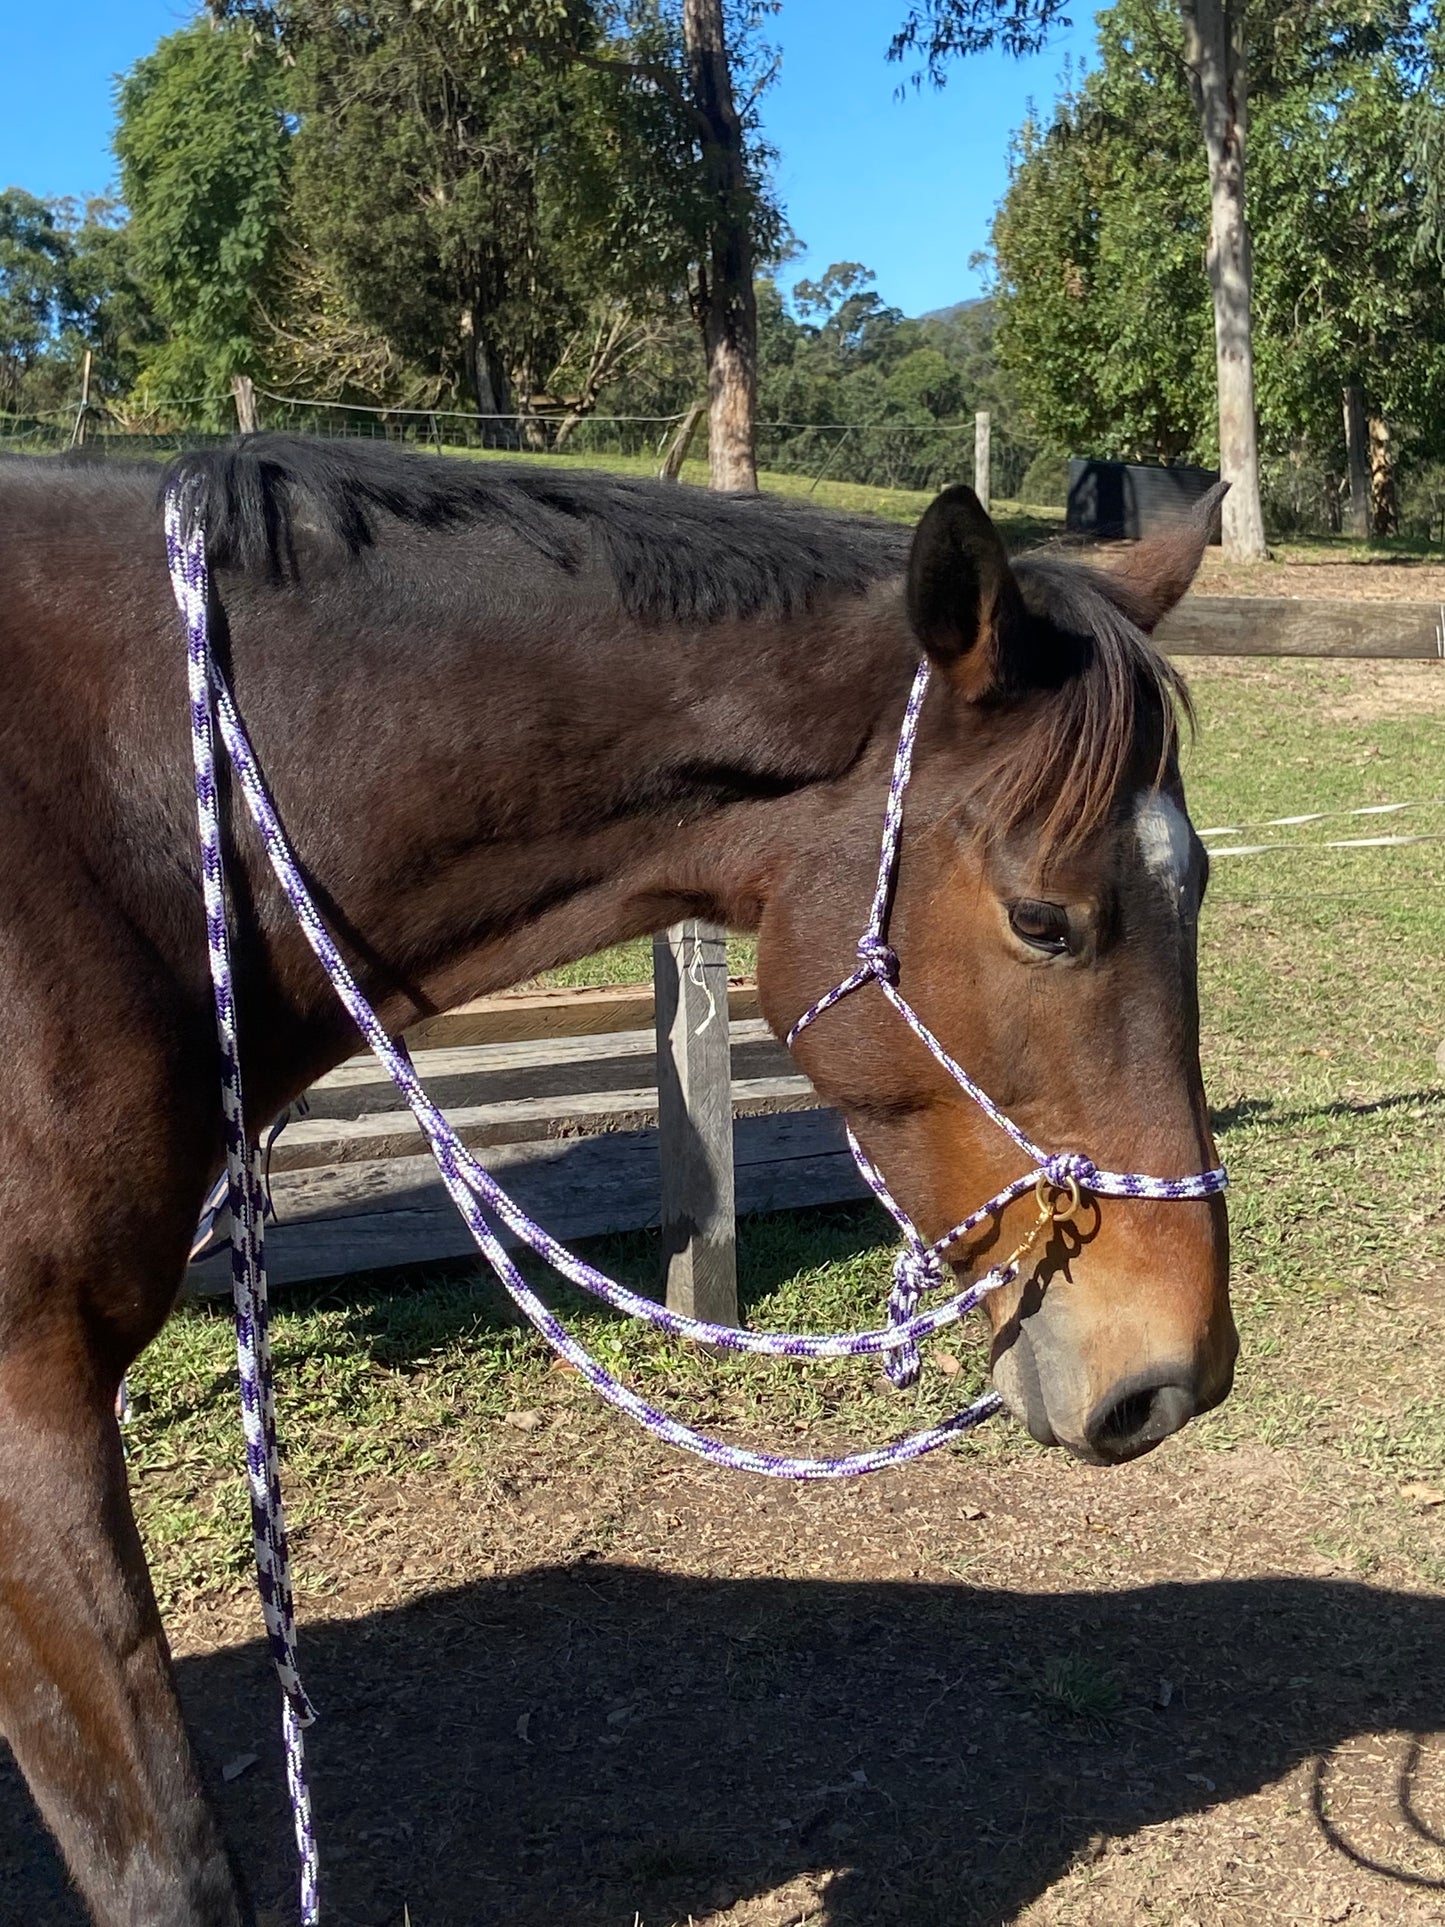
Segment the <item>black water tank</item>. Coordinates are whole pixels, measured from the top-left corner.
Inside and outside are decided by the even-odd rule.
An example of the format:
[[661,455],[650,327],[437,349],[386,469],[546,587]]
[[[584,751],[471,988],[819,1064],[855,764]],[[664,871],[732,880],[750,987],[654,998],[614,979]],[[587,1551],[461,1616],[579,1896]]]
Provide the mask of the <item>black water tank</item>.
[[[1169,466],[1074,458],[1069,461],[1066,530],[1101,540],[1134,540],[1178,522],[1219,479],[1217,471],[1191,466]],[[1220,541],[1218,515],[1210,541]]]

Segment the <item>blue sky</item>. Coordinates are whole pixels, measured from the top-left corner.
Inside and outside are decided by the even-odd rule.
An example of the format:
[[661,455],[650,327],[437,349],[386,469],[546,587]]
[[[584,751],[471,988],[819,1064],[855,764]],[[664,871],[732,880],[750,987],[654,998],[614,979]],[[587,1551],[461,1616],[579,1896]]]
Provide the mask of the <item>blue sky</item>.
[[[905,0],[786,0],[768,35],[783,52],[782,72],[764,101],[765,128],[782,155],[777,176],[789,219],[808,252],[784,271],[785,284],[847,258],[872,267],[885,300],[915,314],[977,293],[980,279],[969,258],[986,244],[991,214],[1005,186],[1007,142],[1032,97],[1045,106],[1055,95],[1066,55],[1086,56],[1092,44],[1093,0],[1079,6],[1075,26],[1046,53],[1024,63],[986,56],[957,64],[947,89],[895,96],[902,72],[883,60],[888,40],[905,9]],[[5,108],[0,117],[0,185],[18,185],[45,197],[102,192],[115,176],[109,149],[113,79],[195,11],[181,0],[67,0],[54,11],[19,0],[0,0],[0,71],[6,75]]]

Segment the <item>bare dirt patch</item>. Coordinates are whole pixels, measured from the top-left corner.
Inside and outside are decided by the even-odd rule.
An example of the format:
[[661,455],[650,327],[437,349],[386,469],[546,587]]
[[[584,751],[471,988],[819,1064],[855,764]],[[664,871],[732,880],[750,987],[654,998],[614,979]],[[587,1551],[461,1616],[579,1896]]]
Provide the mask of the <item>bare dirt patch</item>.
[[1298,689],[1302,673],[1315,688],[1318,720],[1334,724],[1356,724],[1412,716],[1445,715],[1445,663],[1331,660],[1308,663],[1224,657],[1220,658],[1192,658],[1183,665],[1188,682],[1201,689],[1214,682],[1257,688],[1263,695]]
[[[359,1927],[416,1927],[682,1927],[1117,1927],[1124,1922],[1273,1927],[1279,1922],[1424,1923],[1445,1920],[1445,1604],[1389,1553],[1364,1585],[1330,1551],[1343,1510],[1366,1491],[1445,1551],[1445,1512],[1359,1473],[1359,1492],[1342,1494],[1311,1455],[1254,1442],[1211,1450],[1207,1425],[1131,1468],[1100,1475],[1051,1452],[990,1457],[984,1445],[849,1488],[792,1488],[745,1481],[666,1452],[564,1401],[528,1430],[499,1426],[483,1472],[379,1480],[300,1544],[308,1682],[324,1713],[311,1742],[329,1920]],[[173,1627],[184,1694],[228,1832],[253,1880],[265,1923],[289,1920],[291,1880],[271,1674],[241,1589],[196,1606]],[[74,1927],[81,1917],[10,1770],[0,1772],[0,1916],[36,1927]]]
[[1198,593],[1333,600],[1394,600],[1428,602],[1445,602],[1445,565],[1402,556],[1380,555],[1361,561],[1357,552],[1337,557],[1328,554],[1311,557],[1310,561],[1286,560],[1253,564],[1229,563],[1217,552],[1208,553],[1196,582]]

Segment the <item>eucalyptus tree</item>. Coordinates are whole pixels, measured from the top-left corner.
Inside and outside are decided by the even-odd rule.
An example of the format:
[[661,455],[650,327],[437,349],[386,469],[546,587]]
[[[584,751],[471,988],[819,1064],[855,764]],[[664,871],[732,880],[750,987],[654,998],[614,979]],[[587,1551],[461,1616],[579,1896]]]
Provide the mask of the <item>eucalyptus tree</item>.
[[0,191],[0,410],[49,413],[76,406],[85,355],[92,356],[91,394],[98,399],[118,402],[134,382],[141,354],[159,329],[135,274],[131,236],[115,202],[100,198],[80,204],[67,200],[42,200],[16,187]]
[[660,323],[669,301],[685,297],[699,331],[708,372],[713,480],[722,487],[752,487],[757,344],[753,268],[775,248],[783,224],[766,180],[770,156],[757,131],[756,96],[771,70],[758,28],[777,0],[383,0],[365,10],[337,10],[322,0],[211,0],[213,12],[245,19],[296,60],[302,117],[297,180],[324,240],[374,325],[415,343],[424,332],[435,343],[441,309],[452,311],[479,412],[506,413],[511,359],[536,372],[545,360],[540,340],[520,340],[541,316],[584,363],[573,399],[582,401],[618,372],[620,352],[649,335],[640,313]]
[[[1346,415],[1359,417],[1349,436],[1359,526],[1389,532],[1392,454],[1440,438],[1445,334],[1438,265],[1419,249],[1429,183],[1411,163],[1411,140],[1438,76],[1411,12],[1374,6],[1295,39],[1257,61],[1251,144],[1254,332],[1263,451],[1278,463],[1304,452],[1339,477]],[[1210,188],[1184,69],[1181,23],[1159,0],[1119,0],[1099,15],[1099,64],[1057,108],[1051,123],[1025,126],[994,232],[999,288],[1001,358],[1048,438],[1128,456],[1211,459],[1210,295],[1196,271],[1210,223]]]
[[[1266,555],[1259,481],[1259,455],[1251,317],[1252,264],[1245,192],[1250,66],[1253,40],[1288,14],[1325,11],[1311,0],[1160,0],[1172,6],[1181,27],[1183,61],[1208,164],[1211,212],[1207,267],[1213,302],[1221,473],[1232,483],[1223,511],[1225,551],[1240,560]],[[897,60],[921,53],[928,76],[941,85],[951,59],[998,45],[1017,55],[1042,49],[1054,27],[1069,25],[1068,0],[915,0],[889,51]]]

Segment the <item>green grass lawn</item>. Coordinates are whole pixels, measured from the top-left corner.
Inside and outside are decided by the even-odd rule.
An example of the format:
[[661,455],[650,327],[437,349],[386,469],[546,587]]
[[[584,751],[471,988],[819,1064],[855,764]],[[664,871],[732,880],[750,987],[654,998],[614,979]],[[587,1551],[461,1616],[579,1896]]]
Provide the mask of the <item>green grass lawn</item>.
[[[1207,1079],[1236,1188],[1232,1195],[1236,1303],[1246,1351],[1235,1398],[1170,1449],[1208,1451],[1251,1440],[1314,1452],[1322,1480],[1445,1474],[1444,1334],[1421,1338],[1410,1293],[1433,1269],[1445,1289],[1445,1092],[1434,1054],[1445,1034],[1445,841],[1392,850],[1325,853],[1308,846],[1322,834],[1297,832],[1300,850],[1216,864],[1202,927],[1202,985]],[[374,1472],[436,1466],[464,1480],[485,1456],[488,1421],[520,1406],[590,1398],[576,1382],[558,1378],[541,1343],[517,1325],[478,1268],[453,1266],[287,1293],[275,1319],[285,1438],[302,1520],[339,1506]],[[1194,666],[1202,728],[1187,757],[1191,804],[1201,826],[1437,793],[1445,706],[1365,714],[1358,699],[1365,667],[1296,663]],[[134,1373],[137,1414],[128,1436],[145,1528],[170,1600],[241,1577],[249,1561],[239,1480],[232,1336],[223,1310],[199,1305],[180,1311]],[[739,1421],[773,1437],[883,1437],[950,1408],[983,1379],[982,1345],[964,1344],[958,1377],[927,1371],[918,1390],[900,1398],[863,1366],[825,1365],[802,1371],[758,1361],[710,1359],[569,1301],[579,1332],[604,1358],[693,1422]],[[747,1222],[740,1233],[743,1297],[753,1322],[817,1329],[874,1322],[886,1297],[892,1245],[882,1218],[859,1208]],[[652,1238],[604,1240],[599,1256],[620,1275],[649,1285],[658,1262]],[[570,972],[574,979],[646,975],[649,949],[640,944]],[[1036,1450],[1011,1427],[995,1427],[967,1449],[1004,1457]],[[1364,1514],[1347,1556],[1368,1570],[1374,1526]],[[1445,831],[1445,808],[1388,826]]]
[[[917,521],[938,491],[897,489],[763,469],[757,474],[761,493],[814,501],[817,505],[911,524]],[[574,455],[531,454],[505,450],[449,449],[444,452],[473,459],[531,463],[546,467],[603,470],[646,478],[656,477],[660,459],[654,454],[636,456],[596,452]],[[1062,531],[1063,508],[1040,507],[1002,500],[994,502],[991,512],[1013,547],[1042,541]],[[684,464],[681,479],[688,484],[707,487],[709,473],[705,461],[689,460]],[[971,480],[971,450],[967,455],[968,473],[957,478]]]

